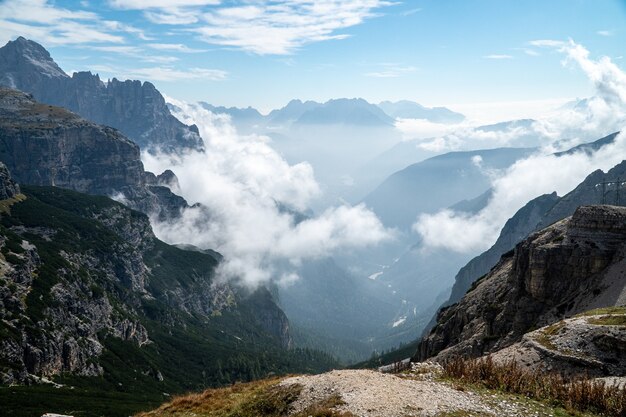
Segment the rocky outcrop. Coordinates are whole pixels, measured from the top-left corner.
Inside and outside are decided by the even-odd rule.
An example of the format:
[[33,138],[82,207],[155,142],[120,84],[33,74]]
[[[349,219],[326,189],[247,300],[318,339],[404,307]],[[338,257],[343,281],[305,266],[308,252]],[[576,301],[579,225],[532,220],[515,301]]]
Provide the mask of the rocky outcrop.
[[437,324],[420,343],[416,357],[421,360],[435,356],[440,359],[454,355],[478,356],[501,349],[519,341],[525,333],[534,328],[546,325],[594,307],[613,306],[624,302],[620,296],[624,288],[623,280],[616,276],[621,268],[626,254],[626,208],[611,206],[581,206],[572,216],[531,235],[516,246],[514,251],[502,257],[498,264],[482,279],[476,282],[459,302],[440,311],[437,318]]
[[612,376],[623,376],[626,371],[626,320],[623,308],[593,310],[525,334],[521,341],[490,355],[497,363],[517,362],[520,366],[539,371],[555,372],[570,375],[601,377]]
[[[239,378],[245,362],[256,363],[256,352],[271,356],[284,353],[291,343],[287,319],[267,291],[250,294],[228,283],[215,280],[216,269],[221,258],[217,253],[185,250],[168,245],[155,238],[147,217],[105,197],[91,196],[53,187],[22,186],[24,195],[18,199],[2,200],[9,208],[0,214],[0,384],[21,383],[62,375],[117,377],[142,375],[149,380],[161,382],[179,378],[183,387],[186,381],[210,380],[216,382],[230,382],[222,373],[211,373],[216,369],[233,373],[231,378]],[[15,185],[0,176],[0,188]],[[131,352],[129,365],[124,363],[123,352]],[[172,361],[183,364],[172,369],[167,365]],[[117,358],[112,363],[110,357],[112,348]],[[207,370],[201,375],[196,371],[200,367]],[[226,369],[224,363],[228,363],[236,370]]]
[[203,149],[203,143],[196,128],[184,125],[170,113],[163,97],[152,83],[146,82],[114,79],[104,83],[98,76],[88,72],[77,72],[70,77],[62,71],[43,47],[35,42],[20,37],[0,48],[0,85],[30,93],[40,102],[66,108],[93,122],[113,127],[119,130],[143,149],[161,149],[169,152],[173,152],[189,149]]
[[[161,185],[147,185],[138,146],[123,136],[115,129],[90,122],[62,108],[39,103],[29,95],[19,91],[0,87],[0,160],[4,162],[19,184],[52,185],[85,193],[112,196],[145,213],[162,217],[175,217],[187,205],[183,198],[173,194],[170,189]],[[171,174],[165,174],[170,181],[174,181]]]
[[9,199],[14,198],[20,193],[20,189],[18,184],[12,178],[6,165],[0,162],[0,200],[5,200]]
[[[582,205],[602,204],[602,182],[615,182],[620,178],[626,178],[626,160],[605,173],[600,170],[591,173],[585,180],[569,193],[562,197],[558,197],[555,193],[544,195],[532,200],[517,212],[504,226],[497,241],[490,249],[473,259],[457,273],[450,297],[443,305],[444,307],[459,301],[475,281],[486,274],[490,269],[494,267],[502,255],[509,251],[519,242],[531,233],[546,227],[573,214],[578,207]],[[612,142],[618,134],[615,133],[590,144],[581,145],[568,152],[589,152]],[[615,186],[604,187],[604,201],[614,204],[618,202]],[[427,333],[434,323],[434,321],[426,329]],[[622,203],[626,202],[625,198]]]

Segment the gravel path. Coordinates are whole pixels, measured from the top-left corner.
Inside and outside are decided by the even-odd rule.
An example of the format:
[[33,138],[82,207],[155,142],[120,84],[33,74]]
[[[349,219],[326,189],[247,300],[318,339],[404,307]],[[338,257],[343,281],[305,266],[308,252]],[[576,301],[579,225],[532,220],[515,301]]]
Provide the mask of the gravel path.
[[356,415],[365,417],[434,416],[441,413],[462,410],[471,411],[479,415],[499,415],[494,409],[484,403],[479,395],[454,389],[447,385],[431,380],[427,377],[416,379],[419,375],[404,377],[367,370],[341,370],[318,375],[293,377],[282,381],[282,385],[301,384],[303,389],[299,399],[294,404],[294,412],[300,411],[310,405],[338,393],[345,404],[338,408],[343,411],[349,411]]

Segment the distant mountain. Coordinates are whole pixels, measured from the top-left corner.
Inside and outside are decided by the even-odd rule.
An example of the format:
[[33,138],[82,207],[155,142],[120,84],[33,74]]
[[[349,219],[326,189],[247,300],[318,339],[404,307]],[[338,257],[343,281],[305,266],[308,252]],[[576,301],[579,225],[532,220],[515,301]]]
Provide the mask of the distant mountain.
[[364,126],[393,126],[394,119],[385,114],[381,109],[374,105],[369,103],[363,99],[335,99],[330,100],[323,104],[309,109],[302,113],[296,121],[299,124],[342,124]]
[[259,123],[264,121],[264,116],[257,110],[251,107],[243,108],[233,107],[215,106],[202,101],[198,103],[204,108],[216,114],[225,114],[229,115],[235,124],[248,123]]
[[19,36],[15,41],[10,41],[0,49],[0,85],[30,93],[40,102],[63,107],[72,111],[91,121],[118,129],[143,149],[153,149],[160,148],[171,152],[187,149],[201,149],[204,145],[195,126],[187,126],[171,115],[164,99],[154,85],[148,82],[111,80],[107,82],[101,81],[98,75],[87,72],[74,73],[71,77],[64,73],[41,45]]
[[298,119],[307,111],[321,106],[323,104],[312,101],[307,101],[303,102],[297,99],[293,99],[285,107],[271,111],[267,117],[270,123],[277,124],[292,122]]
[[530,155],[536,149],[532,148],[499,148],[497,149],[446,153],[409,166],[391,175],[373,191],[363,199],[366,205],[374,210],[385,225],[408,230],[420,213],[431,213],[454,204],[463,199],[471,199],[484,192],[490,187],[489,177],[485,174],[486,170],[507,168],[516,161]]
[[435,107],[433,108],[425,107],[415,102],[404,100],[395,102],[383,101],[377,105],[388,115],[393,118],[422,119],[437,123],[459,123],[465,120],[465,116],[459,113],[450,110],[444,107]]

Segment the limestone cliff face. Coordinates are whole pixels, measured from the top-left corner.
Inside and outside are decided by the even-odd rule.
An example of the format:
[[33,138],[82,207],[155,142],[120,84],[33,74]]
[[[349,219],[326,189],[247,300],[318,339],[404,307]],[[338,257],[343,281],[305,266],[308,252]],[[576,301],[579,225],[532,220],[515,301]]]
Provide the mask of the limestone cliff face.
[[30,93],[40,102],[66,108],[93,122],[113,127],[119,130],[143,149],[162,149],[170,152],[188,149],[202,149],[203,143],[195,128],[185,125],[172,116],[163,97],[150,82],[112,80],[106,83],[101,81],[99,77],[88,72],[75,73],[70,77],[62,71],[43,47],[35,42],[20,37],[0,49],[0,85]]
[[416,357],[421,360],[435,356],[441,358],[457,354],[478,356],[501,349],[519,341],[524,334],[530,330],[586,310],[592,307],[612,306],[622,302],[617,295],[623,290],[623,284],[616,281],[614,268],[619,268],[626,254],[626,208],[611,206],[582,206],[575,211],[574,215],[531,235],[516,246],[514,252],[504,256],[489,274],[477,282],[458,303],[441,310],[437,318],[437,324],[421,342]]
[[151,185],[147,184],[138,146],[112,128],[92,123],[62,108],[39,103],[30,96],[19,91],[0,87],[0,160],[4,162],[19,184],[51,185],[91,194],[114,196],[145,213],[158,215],[162,217],[175,217],[186,204],[185,200],[173,194],[169,188],[158,184]]
[[[531,233],[548,226],[573,214],[579,206],[584,205],[600,204],[602,200],[602,188],[599,184],[603,182],[613,182],[620,178],[626,178],[626,160],[605,173],[599,170],[592,173],[571,192],[562,197],[558,197],[555,193],[544,195],[532,200],[522,208],[505,224],[497,241],[490,249],[473,259],[457,273],[450,298],[443,306],[458,302],[474,282],[494,267],[502,255],[510,250],[519,242]],[[605,191],[605,201],[609,203],[615,203],[617,194],[614,188],[608,187]],[[596,149],[601,145],[613,140],[617,133],[585,146]],[[583,147],[583,151],[589,150]],[[622,199],[622,205],[626,199]]]

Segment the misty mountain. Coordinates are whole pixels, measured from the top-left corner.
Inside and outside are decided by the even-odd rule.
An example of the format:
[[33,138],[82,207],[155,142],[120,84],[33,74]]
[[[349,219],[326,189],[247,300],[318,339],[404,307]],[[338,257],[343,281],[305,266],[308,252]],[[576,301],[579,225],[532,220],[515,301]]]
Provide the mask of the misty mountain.
[[235,126],[248,125],[253,125],[261,123],[265,121],[265,117],[256,109],[250,106],[245,108],[232,107],[216,106],[202,101],[198,103],[204,108],[215,114],[225,114],[230,116]]
[[444,107],[435,107],[431,108],[423,106],[418,103],[406,100],[396,101],[398,102],[384,101],[377,105],[388,115],[393,118],[418,119],[424,119],[436,123],[459,123],[465,120],[465,116],[461,114]]
[[91,121],[116,128],[144,149],[159,148],[171,152],[187,149],[201,149],[204,145],[195,126],[186,126],[171,115],[163,97],[152,83],[131,80],[121,81],[114,79],[104,83],[98,75],[87,72],[74,73],[71,78],[65,74],[41,45],[19,36],[15,41],[10,41],[0,49],[0,86],[17,89],[31,94],[40,102],[63,107]]
[[280,125],[298,120],[305,112],[323,105],[322,104],[314,101],[307,101],[303,102],[299,99],[295,99],[290,101],[287,105],[279,109],[272,110],[267,117],[270,123]]
[[297,118],[296,123],[305,125],[310,124],[341,124],[363,126],[392,126],[395,120],[375,105],[369,103],[363,99],[358,99],[336,99],[330,100],[325,103],[309,109],[304,112]]
[[409,166],[393,174],[362,200],[368,207],[372,208],[386,226],[398,227],[402,230],[408,230],[420,213],[431,213],[454,204],[461,200],[473,198],[485,192],[490,186],[490,180],[487,174],[488,170],[506,169],[516,161],[532,154],[535,148],[500,148],[496,149],[446,153]]

